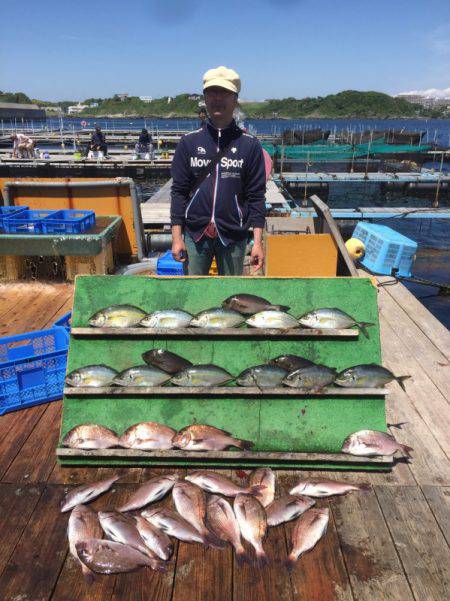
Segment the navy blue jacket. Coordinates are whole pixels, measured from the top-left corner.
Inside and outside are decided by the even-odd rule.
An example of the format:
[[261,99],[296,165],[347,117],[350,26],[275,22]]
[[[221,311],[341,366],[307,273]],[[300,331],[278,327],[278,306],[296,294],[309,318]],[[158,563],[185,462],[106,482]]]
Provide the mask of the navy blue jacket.
[[[209,122],[198,130],[188,133],[182,137],[176,149],[172,164],[171,215],[171,225],[182,225],[186,233],[196,241],[200,239],[209,223],[214,221],[221,242],[225,245],[244,239],[247,235],[249,227],[265,227],[265,192],[266,188],[265,167],[261,144],[255,137],[243,132],[233,121],[226,129],[218,130]],[[230,148],[209,176],[204,180],[191,199],[189,195],[197,178],[219,150],[229,145],[233,141]]]

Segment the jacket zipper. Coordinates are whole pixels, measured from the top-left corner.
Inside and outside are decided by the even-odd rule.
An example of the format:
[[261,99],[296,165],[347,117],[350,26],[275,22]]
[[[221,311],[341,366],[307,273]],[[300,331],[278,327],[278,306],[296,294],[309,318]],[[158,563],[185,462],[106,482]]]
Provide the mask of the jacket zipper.
[[237,194],[235,194],[235,202],[238,213],[238,214],[240,221],[240,226],[242,229],[243,223],[243,215],[238,202]]
[[188,212],[191,206],[199,191],[199,189],[197,189],[197,190],[192,198],[189,203],[186,209],[185,214],[185,218],[187,218],[188,214]]
[[[216,178],[214,187],[212,212],[211,221],[215,226],[219,238],[222,243],[224,242],[221,237],[215,221],[215,210],[217,194],[218,189],[219,173],[219,162],[216,166]],[[220,152],[220,145],[221,131],[219,128],[218,131],[217,152]]]

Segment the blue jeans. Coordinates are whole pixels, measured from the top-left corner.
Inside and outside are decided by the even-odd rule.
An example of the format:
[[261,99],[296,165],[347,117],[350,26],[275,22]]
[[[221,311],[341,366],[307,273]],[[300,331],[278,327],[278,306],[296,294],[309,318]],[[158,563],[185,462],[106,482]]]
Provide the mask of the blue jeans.
[[208,275],[213,259],[215,256],[219,275],[242,275],[247,240],[238,241],[227,246],[223,245],[219,238],[212,239],[205,236],[198,242],[194,242],[190,236],[186,234],[185,241],[188,258],[184,265],[186,275]]

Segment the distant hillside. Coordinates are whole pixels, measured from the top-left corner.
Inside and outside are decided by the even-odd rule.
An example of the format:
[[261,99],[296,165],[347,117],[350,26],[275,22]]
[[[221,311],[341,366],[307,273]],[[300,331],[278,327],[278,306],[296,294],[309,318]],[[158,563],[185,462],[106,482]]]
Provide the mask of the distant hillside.
[[[349,90],[323,97],[272,99],[262,102],[243,103],[242,108],[247,118],[352,118],[376,118],[449,117],[448,112],[441,108],[428,109],[400,98],[396,98],[383,93],[370,91],[366,92]],[[190,99],[193,95],[185,93],[174,97],[162,97],[147,103],[132,95],[122,100],[117,96],[105,99],[93,98],[85,100],[82,104],[98,103],[98,107],[89,107],[77,115],[84,117],[133,117],[196,118],[199,109],[198,100]],[[70,104],[77,104],[73,101],[50,102],[32,99],[20,92],[14,93],[0,92],[0,102],[36,103],[43,107],[60,106],[65,112]]]

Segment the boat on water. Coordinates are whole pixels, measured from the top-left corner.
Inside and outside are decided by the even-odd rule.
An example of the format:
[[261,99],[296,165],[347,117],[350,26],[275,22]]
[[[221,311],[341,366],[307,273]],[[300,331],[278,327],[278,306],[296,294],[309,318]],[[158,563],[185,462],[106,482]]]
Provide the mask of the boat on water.
[[421,144],[422,139],[426,133],[425,131],[415,132],[417,131],[409,131],[403,129],[399,130],[389,130],[386,134],[386,143],[389,144]]

